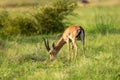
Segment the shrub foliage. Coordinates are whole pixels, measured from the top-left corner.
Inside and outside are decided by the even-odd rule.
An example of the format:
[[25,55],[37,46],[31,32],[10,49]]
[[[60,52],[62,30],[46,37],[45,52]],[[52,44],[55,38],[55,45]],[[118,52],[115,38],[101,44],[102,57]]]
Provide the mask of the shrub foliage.
[[58,1],[51,3],[53,4],[47,4],[44,6],[37,8],[34,9],[36,10],[31,12],[29,11],[23,12],[17,13],[19,12],[14,13],[6,11],[1,11],[0,14],[0,34],[3,35],[7,36],[10,35],[18,35],[18,34],[22,35],[26,35],[41,34],[54,32],[58,32],[63,30],[64,29],[64,25],[63,20],[64,19],[66,15],[70,14],[74,9],[76,5],[74,1],[70,0],[56,0]]

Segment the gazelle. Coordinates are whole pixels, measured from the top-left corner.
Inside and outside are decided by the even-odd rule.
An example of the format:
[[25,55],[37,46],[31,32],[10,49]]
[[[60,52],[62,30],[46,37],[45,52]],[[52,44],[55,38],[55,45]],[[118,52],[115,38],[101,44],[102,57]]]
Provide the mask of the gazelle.
[[72,42],[73,49],[74,47],[75,49],[75,55],[74,53],[75,57],[77,56],[77,52],[78,50],[77,49],[76,40],[81,40],[82,42],[82,47],[84,52],[84,46],[85,34],[84,29],[80,26],[73,25],[69,27],[64,31],[64,32],[59,40],[55,46],[54,42],[52,45],[52,49],[50,49],[48,40],[44,39],[45,46],[47,50],[50,54],[50,59],[51,61],[54,60],[55,55],[56,55],[66,42],[68,45],[68,59],[70,59],[70,42]]

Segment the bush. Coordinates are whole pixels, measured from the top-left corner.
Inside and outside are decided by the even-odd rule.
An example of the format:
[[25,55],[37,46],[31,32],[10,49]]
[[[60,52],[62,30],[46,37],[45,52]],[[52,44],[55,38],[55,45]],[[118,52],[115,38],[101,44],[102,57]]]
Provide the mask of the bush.
[[15,35],[21,34],[22,35],[31,35],[35,33],[36,32],[35,23],[34,19],[29,15],[24,15],[24,13],[17,13],[19,14],[15,13],[16,14],[12,13],[12,15],[7,11],[2,11],[0,15],[0,26],[1,30],[0,31],[0,35],[4,36]]
[[25,35],[31,35],[36,34],[37,30],[36,26],[37,28],[36,24],[37,24],[35,21],[34,17],[30,15],[26,15],[20,14],[22,15],[17,16],[16,20],[16,24],[14,25],[17,25],[20,31],[20,33],[18,34]]
[[34,11],[30,12],[31,11],[25,12],[19,12],[21,13],[15,12],[16,13],[11,12],[11,13],[7,11],[1,11],[0,16],[0,35],[6,35],[4,36],[13,35],[19,35],[17,34],[24,35],[28,35],[39,34],[58,32],[63,30],[64,29],[64,25],[63,20],[64,19],[66,15],[70,14],[74,9],[75,8],[75,4],[73,0],[57,0],[57,1],[51,4],[48,4],[44,6],[38,8]]
[[[10,15],[8,11],[2,11],[0,14],[0,33],[1,35],[5,35],[9,34],[9,30],[13,29],[12,30],[13,32],[14,28],[12,27],[11,26],[11,21],[10,23],[11,20]],[[7,33],[7,31],[8,31],[8,32]]]
[[37,20],[39,24],[39,32],[41,33],[45,33],[56,32],[64,30],[64,23],[62,22],[66,15],[70,14],[74,9],[75,7],[75,3],[72,2],[74,1],[68,0],[58,0],[51,5],[47,5],[43,7],[40,7],[38,11],[39,11],[41,12],[36,12],[38,13],[34,15]]

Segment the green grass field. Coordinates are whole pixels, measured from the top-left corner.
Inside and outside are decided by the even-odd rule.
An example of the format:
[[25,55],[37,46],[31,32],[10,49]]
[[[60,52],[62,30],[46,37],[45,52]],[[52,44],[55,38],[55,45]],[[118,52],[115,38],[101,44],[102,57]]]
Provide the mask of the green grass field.
[[0,7],[5,8],[10,8],[8,7],[13,8],[18,7],[16,8],[21,7],[29,7],[34,6],[47,4],[47,3],[55,1],[56,0],[0,0]]
[[43,37],[48,38],[49,38],[50,44],[54,41],[56,43],[59,38],[56,37],[58,33],[45,35],[29,36],[30,37],[24,36],[13,36],[5,38],[0,38],[0,80],[120,80],[120,10],[120,6],[118,5],[100,6],[94,5],[96,6],[89,6],[85,5],[87,6],[81,7],[79,6],[74,12],[74,14],[66,17],[67,18],[63,21],[65,22],[67,26],[69,26],[73,24],[82,25],[85,30],[86,35],[85,42],[85,58],[83,55],[81,46],[82,46],[80,41],[77,42],[79,49],[77,59],[78,60],[69,62],[67,59],[67,53],[68,53],[67,49],[67,45],[64,45],[63,47],[58,54],[55,60],[52,63],[49,59],[49,54],[46,50],[42,39]]

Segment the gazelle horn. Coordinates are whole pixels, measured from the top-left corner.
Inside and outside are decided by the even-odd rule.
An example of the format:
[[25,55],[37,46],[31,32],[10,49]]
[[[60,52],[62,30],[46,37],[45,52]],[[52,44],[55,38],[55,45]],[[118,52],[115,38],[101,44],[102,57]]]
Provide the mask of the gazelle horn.
[[43,38],[44,43],[47,50],[48,52],[50,50],[49,43],[47,39]]

